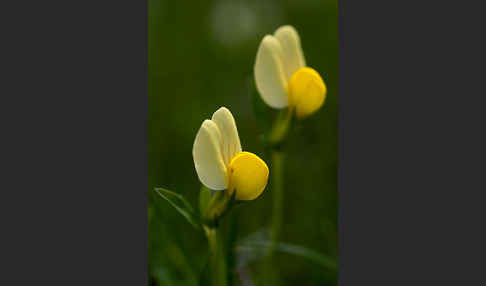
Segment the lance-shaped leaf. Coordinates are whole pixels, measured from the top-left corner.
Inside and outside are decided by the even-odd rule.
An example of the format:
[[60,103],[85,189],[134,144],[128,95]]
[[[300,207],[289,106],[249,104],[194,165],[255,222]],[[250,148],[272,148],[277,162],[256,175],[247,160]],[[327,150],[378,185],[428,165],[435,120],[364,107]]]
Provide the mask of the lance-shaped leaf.
[[[272,242],[265,238],[269,235],[265,232],[257,232],[242,240],[237,249],[241,267],[253,260],[260,259],[268,253],[268,251],[272,246]],[[281,242],[276,242],[273,249],[278,252],[285,253],[308,259],[321,266],[322,267],[332,271],[337,271],[337,262],[331,257],[308,248],[298,245]]]
[[199,220],[194,211],[192,207],[182,195],[176,193],[166,189],[162,188],[154,188],[154,190],[172,206],[184,217],[185,217],[187,221],[197,229],[201,229],[201,226]]

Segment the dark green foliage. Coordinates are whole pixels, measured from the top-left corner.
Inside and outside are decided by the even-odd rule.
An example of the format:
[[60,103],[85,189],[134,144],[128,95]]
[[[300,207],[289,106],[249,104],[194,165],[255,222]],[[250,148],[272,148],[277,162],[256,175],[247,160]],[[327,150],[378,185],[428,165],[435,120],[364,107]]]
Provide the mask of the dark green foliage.
[[[294,122],[286,143],[284,212],[279,245],[276,254],[282,285],[337,285],[337,272],[324,265],[338,262],[337,234],[338,196],[337,190],[338,126],[338,47],[337,0],[271,1],[173,1],[149,0],[148,87],[149,104],[148,109],[148,167],[149,187],[147,191],[149,203],[149,275],[152,285],[198,285],[205,280],[203,274],[208,262],[208,246],[204,233],[196,229],[175,209],[155,191],[155,187],[163,187],[181,194],[192,207],[193,212],[198,218],[201,208],[199,203],[201,186],[194,168],[192,156],[192,148],[195,136],[202,122],[221,106],[229,107],[235,118],[243,149],[256,154],[270,164],[270,159],[262,142],[262,135],[269,127],[265,118],[275,118],[277,112],[264,104],[255,91],[253,75],[253,67],[258,44],[265,34],[273,33],[281,24],[292,24],[300,34],[307,64],[319,72],[327,85],[328,91],[324,107],[314,115],[300,122]],[[261,280],[258,255],[266,251],[259,246],[244,257],[234,254],[234,244],[249,236],[270,227],[272,206],[271,179],[266,191],[255,201],[236,206],[221,221],[219,227],[226,236],[224,245],[229,267],[235,268],[228,274],[228,281],[238,285],[242,279],[251,281],[256,285]]]

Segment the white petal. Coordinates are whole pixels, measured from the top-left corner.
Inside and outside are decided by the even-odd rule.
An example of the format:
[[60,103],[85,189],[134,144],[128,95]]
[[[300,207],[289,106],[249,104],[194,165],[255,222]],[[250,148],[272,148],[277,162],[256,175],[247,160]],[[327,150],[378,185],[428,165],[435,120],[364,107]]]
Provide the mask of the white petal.
[[295,28],[289,25],[278,28],[274,34],[279,41],[282,47],[283,51],[283,64],[286,75],[288,81],[293,73],[300,68],[305,66],[305,60],[301,46],[300,38]]
[[217,126],[212,120],[205,120],[198,131],[193,147],[193,158],[197,174],[201,182],[210,189],[215,190],[222,190],[227,188],[227,175],[226,166],[224,163],[221,151],[222,140],[219,128]]
[[222,107],[214,113],[212,117],[212,121],[216,123],[219,128],[221,134],[222,142],[222,153],[224,162],[227,167],[234,156],[242,151],[241,145],[235,121],[230,111],[226,107]]
[[263,38],[258,49],[254,70],[255,80],[257,89],[265,103],[274,108],[284,108],[287,104],[287,80],[282,61],[283,55],[283,51],[279,41],[275,37],[268,35]]

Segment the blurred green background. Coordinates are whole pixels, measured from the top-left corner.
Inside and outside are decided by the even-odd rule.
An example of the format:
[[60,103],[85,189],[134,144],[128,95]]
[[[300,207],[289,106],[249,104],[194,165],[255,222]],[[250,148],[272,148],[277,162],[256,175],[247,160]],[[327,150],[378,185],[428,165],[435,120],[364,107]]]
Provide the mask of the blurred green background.
[[[337,0],[249,1],[171,1],[149,0],[148,45],[148,61],[149,113],[148,123],[149,233],[149,285],[196,285],[207,261],[207,243],[203,234],[196,231],[165,201],[153,191],[153,187],[163,187],[184,195],[196,209],[200,185],[193,163],[192,147],[195,136],[202,122],[221,106],[229,107],[235,118],[243,149],[255,153],[265,160],[271,169],[269,157],[265,152],[259,138],[261,127],[252,112],[251,98],[254,62],[259,43],[265,34],[272,34],[280,25],[292,24],[300,34],[307,65],[317,70],[323,78],[328,88],[327,98],[323,108],[300,124],[296,131],[292,133],[286,148],[284,218],[281,241],[306,247],[331,258],[337,262],[338,197],[337,192],[337,145],[338,51]],[[337,272],[326,269],[306,258],[285,253],[277,253],[277,261],[282,285],[337,285]],[[232,210],[237,226],[237,236],[239,240],[270,227],[272,198],[271,182],[261,197],[254,201]],[[240,257],[235,269],[242,278],[249,278],[254,283],[240,285],[258,285],[261,272],[258,260],[248,261]],[[221,227],[226,230],[231,219],[225,218]]]

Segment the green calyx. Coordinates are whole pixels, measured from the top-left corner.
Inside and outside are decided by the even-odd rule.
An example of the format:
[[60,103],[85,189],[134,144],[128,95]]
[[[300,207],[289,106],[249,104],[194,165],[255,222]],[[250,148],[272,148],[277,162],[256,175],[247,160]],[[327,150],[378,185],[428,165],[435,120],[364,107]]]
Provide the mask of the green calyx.
[[284,143],[287,136],[289,132],[292,121],[292,113],[293,115],[292,109],[288,108],[282,110],[278,113],[272,128],[266,137],[266,143],[269,147],[277,149]]
[[[217,226],[221,218],[235,205],[236,205],[236,201],[235,196],[236,192],[234,192],[230,195],[226,189],[225,191],[218,191],[213,194],[207,203],[205,210],[201,214],[203,224],[211,228],[213,228]],[[200,201],[200,205],[202,204]]]

